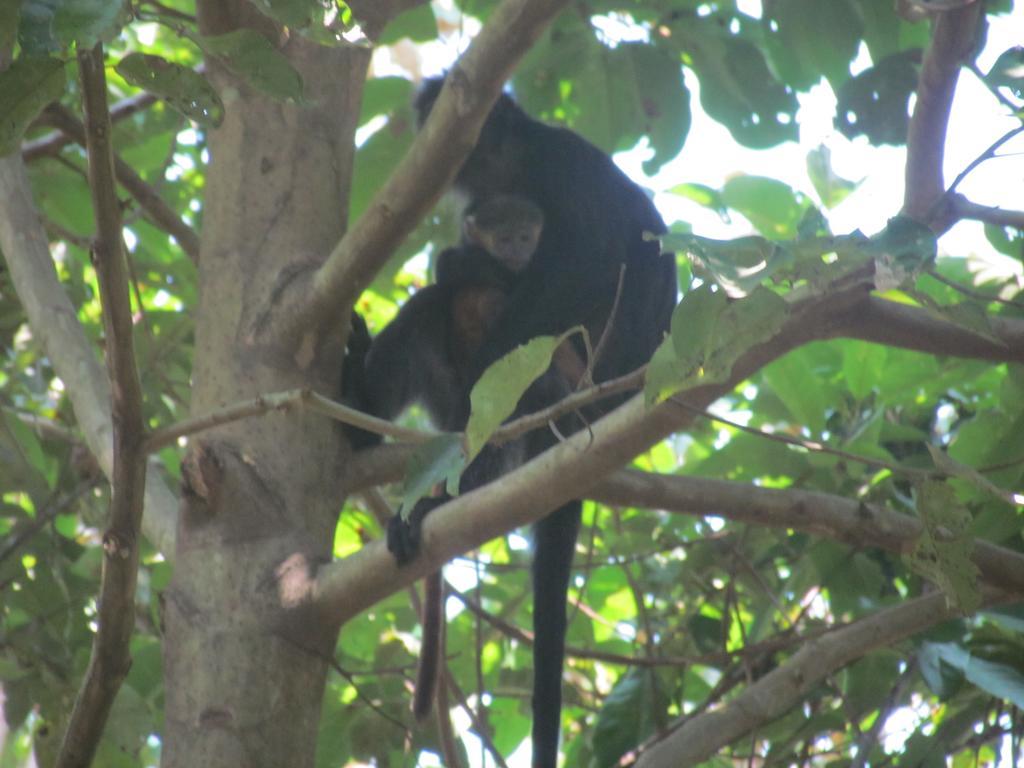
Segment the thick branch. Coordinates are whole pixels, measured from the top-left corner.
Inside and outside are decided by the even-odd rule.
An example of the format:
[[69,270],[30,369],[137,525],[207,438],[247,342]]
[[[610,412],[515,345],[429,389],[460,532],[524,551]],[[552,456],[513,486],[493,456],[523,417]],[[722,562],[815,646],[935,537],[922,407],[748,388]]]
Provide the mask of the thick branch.
[[[47,238],[32,198],[28,178],[22,159],[15,154],[0,159],[0,245],[18,297],[27,314],[34,338],[39,341],[60,378],[69,384],[67,391],[77,423],[86,444],[109,479],[113,471],[112,432],[109,385],[95,356],[93,345],[86,336],[77,318],[77,314],[61,286],[49,250]],[[144,528],[147,538],[169,559],[174,553],[177,500],[167,487],[154,463],[147,472]]]
[[976,1],[937,16],[931,42],[924,56],[918,83],[916,104],[909,124],[907,142],[906,184],[903,213],[942,232],[950,225],[947,211],[933,210],[944,194],[943,165],[946,135],[950,111],[960,69],[974,47],[979,19],[985,3]]
[[[178,216],[156,191],[148,184],[124,161],[116,154],[113,161],[117,179],[139,204],[156,226],[173,236],[181,247],[195,264],[199,261],[199,239],[195,231]],[[48,106],[46,113],[49,120],[62,131],[84,146],[86,139],[85,128],[68,109],[58,104]]]
[[107,367],[112,386],[113,470],[111,481],[110,524],[103,537],[104,556],[97,616],[98,626],[87,671],[74,705],[57,761],[57,767],[90,766],[116,695],[131,665],[129,645],[135,619],[134,603],[141,540],[140,529],[144,498],[146,455],[141,449],[145,431],[142,412],[142,393],[132,345],[132,316],[119,201],[117,197],[102,45],[89,51],[79,50],[78,59],[86,121],[86,143],[89,161],[89,182],[97,231],[93,252],[103,311]]
[[990,338],[983,337],[963,327],[944,320],[922,309],[871,296],[836,318],[833,337],[848,337],[938,355],[944,355],[1001,362],[1024,362],[1024,320],[989,315]]
[[954,196],[950,203],[952,215],[958,220],[964,219],[980,221],[998,226],[1012,227],[1024,231],[1024,211],[1003,209],[999,207],[987,206],[974,203],[961,196]]
[[[827,536],[857,547],[876,547],[901,554],[916,541],[923,529],[919,520],[875,505],[862,503],[835,495],[806,490],[761,488],[750,484],[703,478],[654,474],[625,470],[616,473],[596,487],[589,497],[609,504],[653,508],[698,515],[713,515],[736,521],[769,527],[790,528]],[[1024,593],[1024,555],[981,540],[976,540],[973,559],[986,581],[997,587]]]
[[435,203],[475,144],[484,120],[513,68],[547,23],[568,3],[564,0],[504,0],[449,74],[446,85],[431,112],[430,118],[397,168],[364,213],[333,250],[328,259],[312,277],[310,285],[298,280],[284,290],[275,309],[278,318],[261,318],[261,329],[270,327],[287,339],[297,331],[347,317],[352,305],[390,255]]
[[[677,768],[696,764],[711,757],[718,750],[786,713],[825,678],[872,650],[894,644],[958,615],[947,606],[943,594],[936,593],[894,606],[809,642],[789,660],[750,686],[723,708],[694,717],[650,749],[642,753],[636,765],[645,768]],[[985,594],[985,604],[991,604],[1007,599],[1007,594],[990,591]]]

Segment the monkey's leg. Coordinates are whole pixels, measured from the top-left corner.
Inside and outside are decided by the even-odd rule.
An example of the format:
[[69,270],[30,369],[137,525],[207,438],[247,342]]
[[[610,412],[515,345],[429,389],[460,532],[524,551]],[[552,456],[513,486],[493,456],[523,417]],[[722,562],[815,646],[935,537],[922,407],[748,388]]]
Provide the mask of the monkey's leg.
[[536,524],[534,529],[533,580],[534,605],[533,610],[534,638],[533,722],[532,731],[534,768],[556,768],[561,721],[562,677],[567,626],[566,600],[576,540],[580,523],[581,503],[573,500]]

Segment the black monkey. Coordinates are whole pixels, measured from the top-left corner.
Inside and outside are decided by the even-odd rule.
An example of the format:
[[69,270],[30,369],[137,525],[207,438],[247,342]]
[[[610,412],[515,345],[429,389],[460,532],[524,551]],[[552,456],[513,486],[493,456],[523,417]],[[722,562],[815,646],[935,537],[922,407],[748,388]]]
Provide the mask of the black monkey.
[[[415,382],[419,388],[466,382],[457,400],[460,410],[452,423],[458,429],[467,415],[468,390],[488,365],[518,345],[538,335],[561,333],[578,324],[586,327],[594,339],[607,332],[607,344],[592,373],[596,382],[622,375],[647,362],[668,327],[677,290],[673,257],[659,253],[658,243],[644,239],[644,233],[662,234],[667,228],[648,196],[616,167],[608,156],[570,130],[547,126],[529,117],[506,95],[501,96],[486,120],[476,146],[454,179],[454,189],[472,206],[498,195],[517,195],[532,201],[543,211],[544,224],[535,253],[511,287],[495,319],[483,330],[482,340],[462,377],[449,368],[451,381]],[[580,503],[574,500],[535,524],[533,565],[534,617],[533,765],[542,768],[555,768],[558,750],[568,582],[580,518]],[[406,522],[396,516],[388,527],[388,545],[400,564],[415,558],[423,516],[445,499],[422,499]],[[469,490],[495,478],[511,461],[504,451],[487,448],[463,474],[462,489]],[[545,407],[566,391],[556,370],[541,378],[520,402],[519,413]],[[415,104],[422,125],[444,83],[440,78],[426,81]],[[535,432],[517,447],[521,455],[534,456],[554,443],[546,432]],[[407,354],[415,354],[420,341],[412,331],[397,342]],[[611,317],[622,274],[619,307]],[[369,383],[384,385],[370,373]]]

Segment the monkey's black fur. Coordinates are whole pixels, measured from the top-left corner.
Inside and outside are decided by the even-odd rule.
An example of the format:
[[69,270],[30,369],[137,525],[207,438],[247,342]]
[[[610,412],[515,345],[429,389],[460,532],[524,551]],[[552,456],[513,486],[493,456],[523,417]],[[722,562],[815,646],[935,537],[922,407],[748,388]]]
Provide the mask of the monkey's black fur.
[[[518,345],[540,335],[555,335],[582,324],[596,340],[606,332],[623,268],[620,301],[592,375],[597,383],[629,372],[647,362],[668,327],[677,292],[674,258],[659,253],[658,243],[644,240],[644,232],[663,234],[666,225],[647,196],[615,166],[609,157],[573,132],[543,124],[529,117],[507,95],[502,95],[487,118],[476,146],[457,175],[453,187],[471,206],[497,195],[522,196],[542,209],[544,224],[537,250],[527,266],[508,287],[503,305],[465,366],[423,365],[411,371],[409,356],[423,356],[424,337],[442,333],[439,317],[415,306],[449,299],[432,297],[451,289],[438,284],[418,292],[401,311],[411,320],[391,333],[392,324],[375,340],[368,360],[366,392],[383,387],[383,401],[394,403],[420,397],[442,428],[462,429],[468,416],[468,392],[486,367]],[[554,768],[558,752],[567,591],[580,517],[580,502],[570,502],[535,524],[533,561],[534,623],[533,765]],[[510,457],[508,449],[486,449],[463,475],[462,488],[467,491],[493,479],[513,461],[539,454],[555,441],[545,430],[528,435],[516,448],[520,456]],[[415,509],[407,522],[394,517],[388,529],[388,545],[400,564],[416,556],[422,518],[445,499],[425,499]],[[525,394],[517,413],[525,413],[547,406],[570,389],[554,369]],[[437,79],[426,81],[415,103],[422,125],[444,83]],[[389,365],[375,365],[375,356]]]

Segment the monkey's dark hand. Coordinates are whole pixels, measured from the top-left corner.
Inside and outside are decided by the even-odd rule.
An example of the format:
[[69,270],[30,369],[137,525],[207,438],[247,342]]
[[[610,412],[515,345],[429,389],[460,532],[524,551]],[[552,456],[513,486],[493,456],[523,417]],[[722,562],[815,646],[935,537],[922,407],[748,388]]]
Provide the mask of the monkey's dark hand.
[[400,567],[409,564],[419,553],[422,537],[422,525],[424,517],[432,510],[448,501],[448,497],[422,498],[414,507],[406,519],[396,513],[388,522],[386,537],[387,549],[391,552]]

